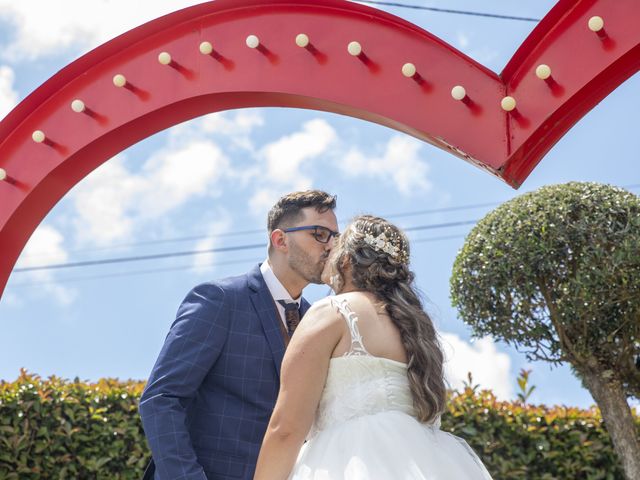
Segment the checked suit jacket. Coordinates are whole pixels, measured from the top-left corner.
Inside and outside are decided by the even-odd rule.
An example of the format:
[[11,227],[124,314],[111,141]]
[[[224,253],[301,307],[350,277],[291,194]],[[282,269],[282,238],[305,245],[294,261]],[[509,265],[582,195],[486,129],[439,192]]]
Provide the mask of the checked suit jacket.
[[[258,265],[246,274],[196,286],[187,296],[179,308],[140,400],[139,411],[153,459],[144,476],[157,480],[195,480],[252,479],[261,443],[279,391],[280,368],[285,348],[276,307]],[[303,315],[309,307],[309,303],[302,299],[300,308]]]

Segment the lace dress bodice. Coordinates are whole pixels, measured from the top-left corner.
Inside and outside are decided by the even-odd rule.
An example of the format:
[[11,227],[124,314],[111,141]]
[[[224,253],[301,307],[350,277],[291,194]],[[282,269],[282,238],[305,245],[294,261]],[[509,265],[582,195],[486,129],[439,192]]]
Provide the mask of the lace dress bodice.
[[351,336],[351,346],[346,355],[330,359],[325,386],[317,409],[314,424],[305,444],[301,448],[288,480],[423,480],[427,479],[450,480],[492,480],[491,476],[477,455],[464,439],[440,429],[440,416],[431,425],[417,421],[405,363],[371,355],[366,349],[358,328],[358,319],[345,300],[338,297],[330,297],[332,305],[337,308],[347,322]]
[[[313,437],[318,432],[345,421],[366,415],[373,415],[381,412],[396,411],[415,416],[411,392],[407,375],[407,367],[405,363],[372,355],[366,350],[357,325],[358,319],[345,300],[341,300],[331,297],[331,302],[340,312],[347,322],[351,336],[351,348],[344,356],[331,359],[324,389],[309,438]],[[439,417],[430,427],[439,428],[440,422]]]

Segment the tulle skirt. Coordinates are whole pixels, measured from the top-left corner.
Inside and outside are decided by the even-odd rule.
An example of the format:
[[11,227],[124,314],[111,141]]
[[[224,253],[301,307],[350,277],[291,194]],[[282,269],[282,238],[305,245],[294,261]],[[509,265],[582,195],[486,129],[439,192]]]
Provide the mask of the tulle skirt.
[[289,478],[293,480],[484,480],[492,478],[479,458],[464,440],[449,433],[421,423],[405,413],[394,411],[386,411],[337,423],[319,432],[302,447],[295,466]]

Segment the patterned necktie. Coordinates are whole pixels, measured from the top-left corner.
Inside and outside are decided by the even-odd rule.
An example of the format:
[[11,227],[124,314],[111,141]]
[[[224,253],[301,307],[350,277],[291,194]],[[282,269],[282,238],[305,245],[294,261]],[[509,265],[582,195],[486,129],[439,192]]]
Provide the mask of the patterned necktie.
[[288,302],[284,300],[276,300],[285,308],[285,319],[288,329],[289,335],[293,335],[294,332],[300,321],[300,313],[297,302]]

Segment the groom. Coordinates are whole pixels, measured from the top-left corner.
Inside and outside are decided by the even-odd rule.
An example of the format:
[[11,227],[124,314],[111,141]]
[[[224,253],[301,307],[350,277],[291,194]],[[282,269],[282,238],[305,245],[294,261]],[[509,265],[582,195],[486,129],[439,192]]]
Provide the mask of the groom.
[[145,434],[154,459],[145,472],[145,478],[160,480],[195,480],[252,479],[261,443],[278,394],[280,367],[285,348],[300,317],[310,306],[300,294],[309,283],[321,283],[320,276],[338,230],[335,213],[336,199],[325,192],[315,190],[291,193],[279,199],[268,214],[268,259],[243,275],[196,286],[187,296],[179,308],[140,400],[139,409]]

